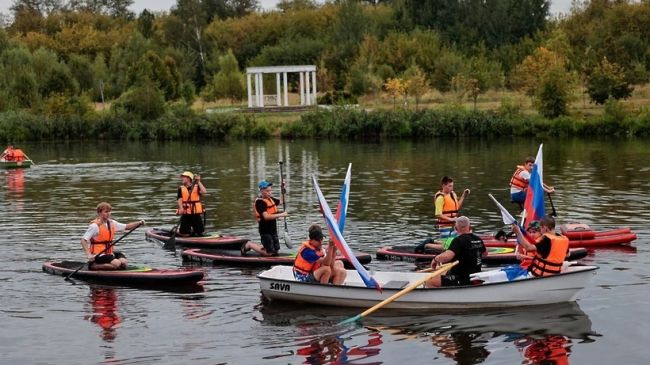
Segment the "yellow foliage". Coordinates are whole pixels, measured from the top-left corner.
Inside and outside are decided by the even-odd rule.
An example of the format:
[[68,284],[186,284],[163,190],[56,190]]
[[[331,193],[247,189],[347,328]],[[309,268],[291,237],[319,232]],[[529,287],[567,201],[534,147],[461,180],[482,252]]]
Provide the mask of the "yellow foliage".
[[537,88],[547,71],[559,67],[565,70],[566,58],[544,47],[538,47],[535,52],[524,59],[521,64],[516,67],[513,77],[513,86],[517,89],[523,90],[526,94],[531,96],[535,94]]

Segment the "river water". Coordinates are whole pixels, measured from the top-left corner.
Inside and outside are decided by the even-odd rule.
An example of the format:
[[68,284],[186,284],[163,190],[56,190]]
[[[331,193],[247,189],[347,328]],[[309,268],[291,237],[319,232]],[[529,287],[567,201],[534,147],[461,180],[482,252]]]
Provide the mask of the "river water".
[[[0,363],[7,364],[307,364],[333,363],[368,364],[423,363],[446,364],[532,364],[551,359],[577,364],[648,363],[650,334],[645,325],[650,315],[650,255],[647,247],[650,236],[650,143],[646,140],[470,140],[409,142],[379,142],[288,141],[209,143],[73,143],[27,144],[21,146],[37,164],[32,169],[0,171],[0,324]],[[289,232],[295,245],[305,238],[308,225],[321,222],[310,176],[314,173],[331,205],[335,205],[348,163],[352,163],[352,183],[345,237],[354,249],[374,253],[382,245],[417,242],[433,231],[432,197],[443,174],[454,177],[457,191],[472,188],[463,210],[478,232],[494,232],[502,226],[498,213],[486,194],[492,193],[514,212],[508,198],[507,184],[516,164],[528,155],[535,155],[539,142],[544,142],[544,181],[558,190],[553,199],[560,223],[583,222],[597,229],[630,226],[639,237],[630,247],[593,250],[584,261],[601,267],[573,304],[490,311],[406,313],[379,311],[355,326],[342,328],[334,325],[360,310],[262,302],[256,275],[263,269],[190,264],[207,272],[203,286],[187,293],[70,283],[40,270],[46,260],[83,260],[79,241],[100,200],[113,204],[113,218],[126,222],[144,218],[149,226],[171,226],[178,222],[174,212],[178,175],[186,169],[201,174],[209,194],[205,196],[209,230],[258,238],[251,205],[259,179],[279,180],[278,161],[285,160],[288,185]],[[156,242],[146,241],[142,227],[119,244],[132,263],[170,269],[184,265],[179,254],[165,251]],[[414,270],[413,263],[374,261],[367,266],[372,270]]]

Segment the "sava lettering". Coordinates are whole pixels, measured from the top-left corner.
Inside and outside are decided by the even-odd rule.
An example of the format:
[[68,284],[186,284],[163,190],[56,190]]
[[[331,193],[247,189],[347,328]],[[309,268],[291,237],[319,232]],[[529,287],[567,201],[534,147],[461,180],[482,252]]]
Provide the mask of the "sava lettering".
[[271,290],[284,291],[289,292],[290,290],[290,284],[284,283],[277,283],[274,282],[270,283],[270,288]]

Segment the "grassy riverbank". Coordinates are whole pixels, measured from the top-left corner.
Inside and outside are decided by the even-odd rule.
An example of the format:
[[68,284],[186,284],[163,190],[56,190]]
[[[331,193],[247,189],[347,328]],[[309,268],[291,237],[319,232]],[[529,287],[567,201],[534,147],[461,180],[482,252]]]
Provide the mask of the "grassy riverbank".
[[603,107],[584,109],[576,107],[571,115],[551,120],[541,117],[527,106],[526,99],[502,95],[499,104],[487,97],[483,98],[475,110],[473,104],[456,103],[448,96],[443,99],[424,99],[417,111],[413,105],[395,107],[382,98],[362,101],[363,105],[315,109],[303,112],[263,113],[247,113],[235,108],[206,112],[182,105],[170,106],[160,117],[150,120],[138,120],[127,113],[110,109],[90,111],[82,115],[44,116],[25,111],[0,112],[0,142],[16,142],[30,140],[102,139],[113,140],[205,140],[291,138],[394,138],[417,139],[451,136],[530,136],[538,135],[575,136],[609,135],[614,136],[650,136],[650,108],[642,106],[642,95],[625,102],[610,101]]

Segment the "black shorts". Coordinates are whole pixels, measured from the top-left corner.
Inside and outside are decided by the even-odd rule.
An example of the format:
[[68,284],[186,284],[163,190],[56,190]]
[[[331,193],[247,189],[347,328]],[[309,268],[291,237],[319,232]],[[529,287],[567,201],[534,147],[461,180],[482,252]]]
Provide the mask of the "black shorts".
[[444,287],[457,286],[461,286],[470,285],[471,283],[467,280],[462,280],[458,275],[454,274],[449,274],[447,275],[442,275],[441,278],[441,286]]
[[126,257],[122,252],[116,251],[111,254],[101,254],[96,256],[94,262],[94,263],[99,264],[106,264],[110,263],[115,259],[126,258]]
[[179,232],[180,233],[185,235],[200,236],[204,233],[203,219],[201,214],[193,214],[189,215],[183,215],[181,216]]
[[280,247],[279,239],[277,235],[278,234],[261,234],[261,242],[264,248],[267,253],[276,253],[279,251]]

